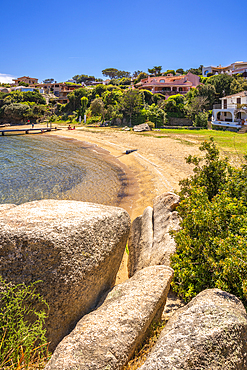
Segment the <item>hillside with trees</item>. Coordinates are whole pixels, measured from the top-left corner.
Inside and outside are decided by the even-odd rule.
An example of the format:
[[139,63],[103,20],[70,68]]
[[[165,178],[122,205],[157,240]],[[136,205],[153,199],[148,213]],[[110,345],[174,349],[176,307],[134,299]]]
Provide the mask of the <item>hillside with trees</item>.
[[[130,71],[119,70],[115,68],[106,68],[102,71],[102,75],[110,80],[104,85],[103,80],[84,74],[79,74],[72,77],[76,84],[66,83],[70,86],[74,86],[74,90],[67,95],[68,103],[64,104],[57,103],[56,98],[49,98],[48,105],[42,94],[35,92],[24,92],[16,91],[0,93],[0,122],[24,122],[28,120],[36,121],[45,116],[53,116],[54,120],[79,120],[80,116],[86,115],[88,124],[101,122],[116,125],[134,125],[150,121],[157,127],[161,127],[166,124],[169,118],[185,118],[191,121],[195,127],[202,127],[206,128],[212,114],[213,105],[219,103],[221,97],[247,90],[247,80],[240,75],[230,76],[226,74],[222,74],[205,77],[201,77],[202,65],[197,68],[191,68],[187,70],[180,68],[176,70],[170,69],[162,72],[162,66],[156,66],[148,68],[148,72],[137,70],[131,75]],[[199,75],[201,83],[197,88],[193,88],[186,94],[171,95],[167,98],[162,94],[138,89],[138,83],[149,76],[167,76],[184,75],[189,72]],[[51,83],[55,79],[47,79],[43,81]]]
[[[221,97],[242,91],[247,90],[247,81],[241,76],[231,76],[223,74],[207,77],[201,77],[202,66],[195,68],[191,68],[186,71],[182,68],[175,70],[162,71],[162,66],[155,66],[148,69],[148,73],[138,70],[131,76],[130,72],[125,71],[121,71],[115,68],[107,68],[102,70],[102,74],[110,79],[108,85],[100,84],[93,86],[88,86],[74,91],[68,95],[69,103],[63,106],[59,105],[57,111],[58,116],[74,115],[74,118],[78,118],[81,114],[81,107],[80,99],[84,96],[88,99],[86,108],[84,105],[83,111],[87,116],[87,122],[90,123],[107,121],[110,124],[124,124],[134,125],[149,121],[153,122],[156,127],[160,127],[166,124],[168,117],[182,118],[186,118],[192,121],[194,126],[199,127],[207,127],[207,123],[211,118],[213,105],[220,102]],[[181,94],[171,95],[166,100],[163,94],[154,94],[147,90],[141,90],[137,89],[137,85],[144,78],[151,76],[185,74],[189,72],[199,75],[201,83],[197,88],[192,89],[186,94]],[[72,77],[75,79],[80,75]],[[131,106],[127,107],[131,101]]]

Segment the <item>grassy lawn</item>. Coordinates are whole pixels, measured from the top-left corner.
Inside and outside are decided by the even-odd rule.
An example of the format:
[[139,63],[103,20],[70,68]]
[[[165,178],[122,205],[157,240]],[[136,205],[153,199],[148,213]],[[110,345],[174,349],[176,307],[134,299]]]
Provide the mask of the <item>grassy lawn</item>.
[[[245,154],[247,154],[247,134],[239,134],[235,132],[226,131],[206,130],[198,130],[176,129],[160,129],[160,131],[155,131],[138,133],[131,131],[131,134],[138,135],[150,136],[155,137],[159,139],[167,138],[168,137],[179,141],[184,144],[193,146],[194,145],[196,146],[205,140],[209,140],[210,137],[213,137],[218,146],[222,153],[228,156],[237,156],[241,157]],[[56,122],[56,124],[65,126],[69,124],[69,123],[73,126],[75,125],[78,130],[82,130],[94,132],[108,132],[121,131],[121,128],[117,127],[89,127],[86,125],[80,124],[79,126],[77,122],[70,123],[62,121],[64,122]]]
[[204,130],[168,129],[162,129],[159,131],[154,131],[146,133],[139,133],[139,135],[149,135],[154,137],[161,138],[169,137],[180,141],[184,144],[191,145],[197,145],[205,140],[209,140],[210,137],[213,137],[219,148],[223,152],[227,155],[241,155],[247,154],[247,134],[239,134],[234,132],[226,131]]

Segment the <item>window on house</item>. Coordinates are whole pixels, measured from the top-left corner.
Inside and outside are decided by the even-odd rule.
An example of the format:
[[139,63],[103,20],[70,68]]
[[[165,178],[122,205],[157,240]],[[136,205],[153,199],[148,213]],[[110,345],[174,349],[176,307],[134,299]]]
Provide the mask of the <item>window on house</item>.
[[223,108],[226,109],[227,109],[227,99],[224,99],[223,102]]
[[165,83],[165,80],[163,79],[158,82]]
[[239,104],[240,106],[241,102],[241,98],[237,98],[237,104]]

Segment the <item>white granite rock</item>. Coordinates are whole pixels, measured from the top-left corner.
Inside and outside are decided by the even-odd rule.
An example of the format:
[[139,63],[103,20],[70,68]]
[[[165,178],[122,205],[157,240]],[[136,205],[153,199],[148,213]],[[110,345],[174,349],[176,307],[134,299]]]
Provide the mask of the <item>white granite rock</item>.
[[216,289],[208,289],[199,294],[187,305],[179,310],[171,317],[163,330],[156,344],[144,364],[138,370],[200,370],[247,370],[247,316],[245,308],[239,299],[229,293]]
[[78,323],[73,331],[60,342],[45,369],[46,370],[70,370],[74,369],[87,370],[94,370],[105,369],[114,370],[121,369],[133,355],[135,350],[143,340],[148,329],[153,321],[159,318],[163,309],[169,289],[173,273],[171,268],[163,266],[153,266],[144,269],[138,272],[130,279],[114,287],[102,305],[94,311],[83,317]]
[[49,317],[46,322],[48,339],[51,343],[50,349],[54,349],[63,337],[67,335],[81,317],[95,307],[101,296],[114,285],[116,276],[125,248],[130,226],[130,218],[126,211],[120,208],[74,201],[48,200],[41,200],[20,205],[0,213],[0,273],[7,282],[28,284],[38,280],[43,280],[37,286],[37,290],[47,301],[50,308]]

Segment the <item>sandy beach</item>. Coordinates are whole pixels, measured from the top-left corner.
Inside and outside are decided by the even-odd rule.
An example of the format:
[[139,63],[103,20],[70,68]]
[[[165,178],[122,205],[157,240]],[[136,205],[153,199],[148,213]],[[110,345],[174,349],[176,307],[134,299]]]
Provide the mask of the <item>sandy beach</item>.
[[[147,134],[137,134],[132,132],[101,128],[77,128],[71,131],[65,128],[59,131],[50,133],[47,135],[57,135],[61,137],[74,139],[90,143],[106,150],[113,156],[118,159],[126,172],[129,183],[128,190],[128,196],[123,199],[120,206],[128,211],[132,220],[143,213],[144,209],[148,206],[152,206],[154,197],[168,191],[175,191],[179,190],[179,181],[187,177],[192,174],[192,167],[186,163],[185,158],[190,154],[194,155],[199,153],[198,145],[194,141],[191,146],[175,138],[165,137],[154,137]],[[127,256],[125,253],[117,279],[117,283],[121,282],[127,279]],[[127,155],[122,153],[129,149],[137,149],[137,151]]]
[[[107,158],[116,162],[122,167],[127,176],[126,196],[124,196],[119,205],[129,213],[132,221],[138,216],[142,214],[145,208],[153,205],[153,199],[157,196],[168,191],[175,191],[179,190],[179,181],[187,177],[193,173],[192,166],[188,165],[185,160],[185,156],[199,154],[200,152],[198,148],[200,143],[192,136],[186,134],[186,141],[179,136],[174,135],[171,137],[163,132],[162,135],[150,133],[136,133],[113,128],[85,127],[78,127],[74,130],[68,130],[66,126],[59,130],[50,132],[45,135],[50,137],[54,135],[84,142],[89,143],[91,148],[97,150],[98,153],[105,152]],[[127,254],[125,254],[117,280],[118,283],[127,279]],[[126,155],[125,150],[138,149],[136,151]],[[35,125],[36,129],[42,125]]]
[[[190,146],[178,140],[167,137],[157,137],[129,132],[102,128],[84,129],[79,128],[71,131],[64,128],[60,131],[50,133],[47,135],[55,135],[87,142],[95,145],[106,150],[113,156],[119,160],[124,167],[123,168],[128,172],[129,178],[134,177],[134,181],[130,184],[129,194],[127,201],[123,200],[121,206],[129,212],[132,220],[142,213],[147,206],[152,205],[154,197],[168,191],[175,191],[179,190],[179,181],[187,177],[192,174],[192,167],[186,163],[185,157],[191,154],[199,154],[199,150],[197,145]],[[137,149],[137,151],[127,155],[122,153],[129,149]],[[134,184],[135,188],[131,189]]]

